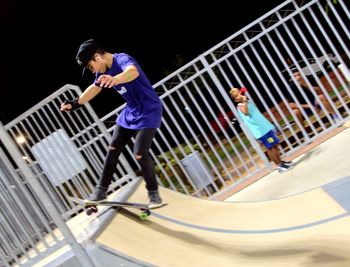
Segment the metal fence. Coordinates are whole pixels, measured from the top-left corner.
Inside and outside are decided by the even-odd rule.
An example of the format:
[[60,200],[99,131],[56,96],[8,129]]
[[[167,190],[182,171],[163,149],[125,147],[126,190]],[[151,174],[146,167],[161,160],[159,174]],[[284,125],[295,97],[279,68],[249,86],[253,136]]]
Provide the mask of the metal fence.
[[0,218],[0,262],[1,266],[32,266],[41,259],[50,254],[67,245],[70,247],[81,266],[94,266],[93,262],[74,236],[59,212],[49,193],[45,189],[45,179],[36,175],[37,173],[30,164],[27,164],[15,142],[0,123],[0,167],[0,197],[1,201]]
[[[317,111],[309,102],[311,113],[306,115],[288,83],[296,82],[292,75],[292,68],[298,69],[308,86],[317,85],[341,121],[349,117],[349,46],[349,4],[345,1],[314,1],[287,1],[201,55],[154,85],[162,100],[164,107],[164,114],[161,127],[158,131],[151,149],[151,154],[156,164],[157,179],[161,185],[186,194],[204,198],[217,198],[229,191],[233,191],[260,172],[273,171],[274,167],[266,156],[264,151],[246,128],[237,114],[237,110],[228,93],[231,87],[247,87],[249,96],[270,121],[276,126],[276,131],[281,140],[281,154],[286,157],[304,147],[307,143],[339,126],[323,105]],[[43,241],[57,228],[57,221],[48,210],[49,203],[65,222],[82,211],[69,200],[69,196],[87,197],[98,180],[113,128],[110,124],[123,108],[123,105],[100,119],[89,104],[69,114],[58,111],[60,105],[66,98],[73,99],[82,92],[76,85],[66,85],[50,96],[2,128],[13,142],[21,159],[16,158],[1,136],[0,197],[4,207],[1,211],[1,234],[0,257],[2,265],[20,264],[22,258],[33,260],[27,251],[35,249],[38,242],[42,241],[44,249],[35,253],[34,261],[40,259],[43,251],[49,252],[52,245]],[[124,152],[117,167],[110,193],[129,182],[137,176],[139,166],[132,153],[132,143]],[[291,109],[285,96],[288,91],[293,97],[306,120],[303,128]],[[29,179],[14,159],[22,162],[32,179]],[[33,181],[41,188],[41,192],[35,191]],[[60,244],[60,240],[52,236],[53,244]]]
[[[348,8],[342,0],[337,3],[327,1],[327,12],[321,1],[287,1],[257,21],[244,28],[155,85],[157,91],[161,93],[165,109],[163,124],[155,143],[154,157],[160,167],[158,172],[161,182],[165,185],[188,194],[201,193],[209,197],[214,197],[237,186],[242,182],[269,165],[259,146],[249,135],[238,116],[235,108],[227,92],[233,87],[246,87],[252,99],[276,127],[282,141],[281,152],[285,157],[300,149],[314,139],[338,126],[321,102],[319,110],[312,108],[312,116],[305,113],[290,87],[289,82],[296,82],[290,69],[295,68],[300,71],[308,86],[317,85],[338,116],[342,119],[349,116],[349,13]],[[212,180],[205,186],[194,183],[197,175],[202,178],[202,174],[190,174],[183,165],[183,160],[197,150],[206,166],[203,171],[210,173]],[[297,120],[285,97],[287,91],[291,94],[305,117],[305,127]],[[197,168],[204,165],[198,163]]]

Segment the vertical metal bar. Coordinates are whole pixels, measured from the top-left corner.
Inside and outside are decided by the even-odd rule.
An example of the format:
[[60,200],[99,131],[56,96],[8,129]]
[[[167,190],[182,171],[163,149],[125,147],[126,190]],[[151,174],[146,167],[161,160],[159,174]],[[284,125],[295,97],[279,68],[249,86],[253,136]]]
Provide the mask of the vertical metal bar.
[[[295,116],[287,100],[279,87],[271,76],[268,72],[269,77],[282,101],[282,102],[287,109],[289,113],[293,118],[293,119],[300,128],[304,128],[302,126]],[[293,137],[297,140],[298,144],[301,144],[296,132],[289,121],[288,120],[285,115],[284,112],[280,111],[283,119],[285,120],[286,125],[289,129]],[[269,63],[271,63],[275,71],[286,88],[290,87],[289,86],[277,66],[275,61],[273,60]],[[273,58],[271,54],[262,41],[259,39],[258,41],[263,50],[265,54],[268,58]],[[280,61],[280,62],[284,63],[284,59],[281,54],[280,50],[275,47],[274,51],[277,55]],[[283,135],[284,139],[285,138],[290,149],[293,150],[292,144],[290,142],[286,136],[285,137],[284,131],[282,131]],[[266,37],[271,45],[275,46],[275,44],[274,44],[269,36]],[[288,68],[287,64],[283,64],[285,68]],[[261,23],[260,25],[264,30],[264,27]]]
[[[240,122],[241,126],[245,131],[245,133],[251,143],[254,146],[255,150],[263,161],[265,165],[267,168],[272,169],[272,165],[271,164],[253,136],[251,134],[245,125],[240,118],[240,117],[237,112],[237,111],[227,93],[216,76],[212,69],[211,69],[209,64],[204,57],[205,56],[200,56],[200,58],[204,66],[207,70],[208,73],[217,87],[217,88],[224,98],[235,115],[237,120]],[[256,164],[249,152],[248,154],[254,164]]]
[[14,161],[19,167],[23,174],[33,186],[35,192],[43,203],[45,203],[48,212],[51,216],[56,224],[59,228],[69,244],[73,250],[79,262],[84,266],[90,267],[94,267],[95,265],[86,252],[77,241],[72,233],[65,223],[61,218],[54,205],[49,197],[35,178],[31,172],[28,167],[21,158],[21,155],[17,148],[5,130],[1,122],[0,123],[0,139],[3,140],[4,145],[9,152],[12,156]]
[[[229,121],[229,117],[228,119],[226,115],[226,111],[222,108],[215,94],[210,90],[209,86],[203,78],[201,77],[203,83],[207,89],[210,95],[210,96],[214,102],[219,108],[220,112],[224,115],[227,121]],[[223,128],[221,124],[218,120],[217,117],[215,120],[218,124],[226,139],[229,143],[237,156],[241,162],[244,162],[240,154],[237,150],[236,146],[233,144],[231,139]],[[257,167],[256,163],[248,152],[245,146],[239,137],[239,136],[234,128],[230,125],[230,129],[232,130],[242,146],[245,150],[245,151],[249,156],[255,167]],[[204,102],[207,106],[210,106],[206,99],[205,98],[197,84],[195,84],[195,86],[198,92],[201,96]],[[234,167],[236,173],[241,177],[242,173],[237,167],[235,163],[230,159],[230,163],[232,164],[230,165]],[[215,134],[214,136],[216,140],[220,145],[223,150],[222,143],[219,137]],[[246,165],[247,164],[243,164],[244,170],[248,172],[250,171]],[[211,113],[212,114],[214,118],[216,114]],[[231,176],[231,179],[235,178]]]
[[[338,31],[330,20],[326,13],[322,7],[318,1],[316,5],[324,17],[329,27],[331,28],[332,32],[336,37],[336,39],[341,45],[348,57],[349,59],[350,57],[350,53],[347,47],[344,42],[342,37],[340,36]],[[345,64],[338,52],[335,52],[335,53],[339,59],[342,64]],[[330,42],[331,46],[334,51],[337,51],[334,46],[332,42]],[[312,15],[315,19],[315,15],[313,11],[312,10],[309,12],[312,12]],[[331,3],[331,8],[333,11],[335,10]],[[330,41],[329,37],[327,35],[327,41]],[[344,31],[348,34],[346,35],[349,36],[349,35],[348,31]],[[324,31],[324,29],[322,26],[322,31]],[[341,0],[338,2],[342,2],[342,0]],[[318,25],[320,25],[319,22]],[[346,29],[349,30],[349,29],[350,28]],[[339,16],[338,19],[339,21]]]
[[[322,84],[317,76],[311,67],[309,67],[310,72],[313,77],[322,91],[327,100],[336,113],[337,115],[341,117],[341,115],[329,95],[324,85]],[[297,24],[293,18],[292,20],[293,24],[297,30],[299,34],[303,40],[305,45],[307,46],[308,50],[312,55],[315,59],[317,59],[317,56],[314,51],[304,34],[302,32],[300,28]],[[328,78],[328,82],[333,85],[333,90],[342,103],[342,104],[346,106],[346,105],[343,100],[339,93],[336,89],[337,89],[334,83],[331,78],[330,78],[328,73],[323,66],[318,60],[315,60],[317,64],[322,71],[323,74]],[[348,110],[347,106],[346,109]]]
[[[210,128],[211,132],[213,135],[216,141],[220,146],[220,147],[224,152],[229,161],[234,168],[237,173],[237,174],[241,175],[241,171],[236,166],[235,162],[233,162],[232,157],[228,154],[227,149],[223,146],[222,142],[218,136],[214,132],[211,126]],[[222,108],[215,95],[210,89],[208,85],[201,76],[202,81],[215,103],[219,108],[220,112],[226,116],[226,120],[229,121],[229,120],[226,115],[226,111],[222,109]],[[218,123],[219,127],[223,133],[226,139],[235,152],[240,157],[239,153],[237,153],[237,150],[231,139],[223,128],[221,124],[221,122],[219,122],[217,118],[215,118],[216,123]],[[210,107],[210,105],[203,94],[197,83],[195,81],[194,85],[198,93],[201,97],[206,106]],[[214,148],[209,140],[208,142],[210,145],[213,152],[215,153],[216,157],[219,157],[216,152],[215,146]],[[210,113],[214,117],[216,117],[214,113],[213,110],[209,108]],[[248,171],[248,169],[245,164],[244,166],[246,171]],[[225,167],[225,169],[229,175],[230,172]],[[235,178],[230,175],[231,179],[232,179]],[[242,163],[243,162],[242,158],[240,158]],[[224,166],[224,164],[221,160],[221,164],[223,164]]]
[[[29,194],[28,189],[24,188],[23,184],[14,180],[15,183],[16,181],[16,188],[18,188],[21,190],[21,194],[25,197],[26,203],[28,203],[31,207],[35,207],[38,203],[35,203],[31,194]],[[28,213],[28,211],[22,206],[17,207],[23,212],[23,216],[27,219],[29,224],[35,231],[39,236],[42,240],[44,238],[43,237],[39,228],[37,224],[32,222],[29,218],[33,218],[33,213],[32,215]],[[35,209],[31,210],[37,217],[40,221],[40,224],[45,227],[45,232],[50,232],[50,227],[47,222],[47,221],[43,216],[43,215],[39,210]],[[16,203],[21,203],[24,201],[19,197],[18,193],[16,194],[13,193],[12,196],[15,199]],[[3,181],[9,187],[11,186],[10,185],[5,178]],[[12,178],[13,177],[17,177],[19,176],[15,173],[11,173]],[[43,240],[44,245],[48,248],[48,245],[45,240]],[[1,151],[2,157],[5,161],[6,157],[5,156]],[[57,239],[55,235],[53,235],[54,240],[57,241]],[[9,161],[6,165],[10,165]],[[32,189],[32,184],[31,187]]]
[[[277,90],[282,99],[284,99],[285,102],[284,102],[293,118],[295,122],[298,126],[301,131],[306,138],[307,142],[310,139],[304,127],[303,126],[296,117],[294,113],[292,111],[287,100],[283,97],[283,94],[280,89],[277,88]],[[277,55],[280,60],[290,76],[292,75],[292,73],[289,67],[286,63],[280,52],[278,47],[273,39],[269,33],[267,33],[266,36],[269,42],[272,46]],[[282,76],[278,70],[277,71],[277,72],[285,87],[290,95],[291,95],[298,105],[299,108],[301,108],[300,105],[293,94],[289,85]],[[297,137],[295,131],[293,129],[295,138]],[[303,116],[307,115],[302,110]],[[261,23],[261,27],[264,28],[264,27]],[[299,143],[299,138],[297,138],[297,139]]]

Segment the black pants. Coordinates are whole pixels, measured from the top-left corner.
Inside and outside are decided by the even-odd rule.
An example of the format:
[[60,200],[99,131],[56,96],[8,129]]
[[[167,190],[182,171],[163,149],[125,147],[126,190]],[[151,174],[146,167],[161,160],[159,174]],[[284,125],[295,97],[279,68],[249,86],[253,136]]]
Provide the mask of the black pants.
[[120,155],[125,147],[132,137],[136,134],[136,137],[134,147],[134,156],[138,155],[142,157],[137,160],[141,167],[141,171],[144,179],[146,183],[146,187],[148,191],[154,190],[158,190],[158,186],[157,181],[155,175],[154,162],[151,157],[149,153],[150,148],[151,144],[157,130],[154,128],[139,130],[135,130],[127,129],[117,125],[114,131],[110,145],[110,147],[106,157],[102,174],[99,185],[103,187],[108,187],[110,184]]

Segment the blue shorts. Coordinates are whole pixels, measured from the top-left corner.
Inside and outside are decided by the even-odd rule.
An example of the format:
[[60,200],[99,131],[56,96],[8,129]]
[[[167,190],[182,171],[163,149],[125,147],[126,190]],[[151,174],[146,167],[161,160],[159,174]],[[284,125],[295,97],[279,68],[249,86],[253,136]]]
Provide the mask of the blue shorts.
[[280,140],[278,138],[275,134],[273,130],[270,131],[258,139],[267,149],[270,149],[274,146],[278,144],[279,144]]

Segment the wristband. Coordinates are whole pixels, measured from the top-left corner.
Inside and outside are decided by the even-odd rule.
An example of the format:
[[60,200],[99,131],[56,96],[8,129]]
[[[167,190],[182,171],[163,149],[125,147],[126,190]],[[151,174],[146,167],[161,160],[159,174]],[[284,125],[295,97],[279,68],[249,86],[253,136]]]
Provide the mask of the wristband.
[[71,106],[70,112],[71,111],[75,110],[81,107],[82,105],[78,103],[79,97],[75,98],[74,100],[70,100],[66,99],[64,102],[64,104],[70,104]]

